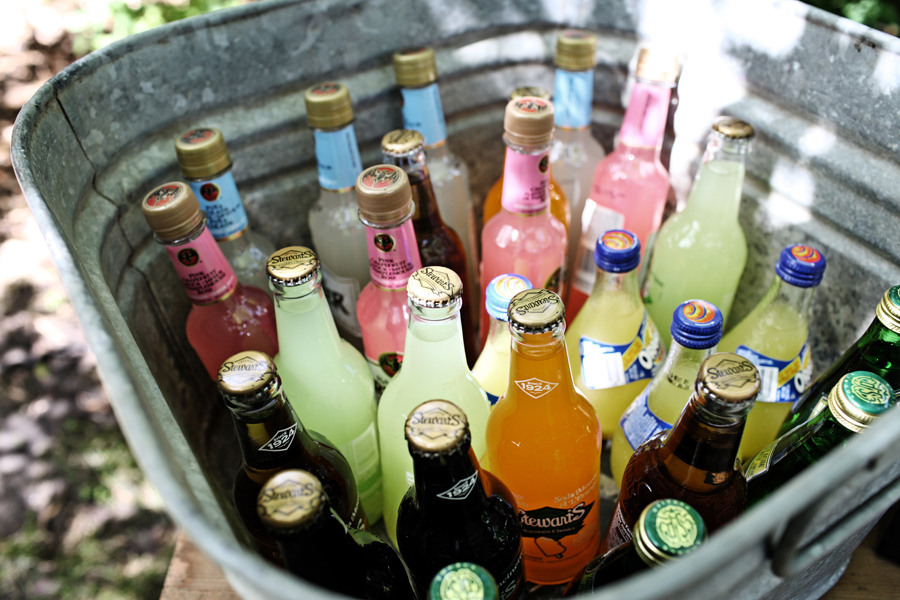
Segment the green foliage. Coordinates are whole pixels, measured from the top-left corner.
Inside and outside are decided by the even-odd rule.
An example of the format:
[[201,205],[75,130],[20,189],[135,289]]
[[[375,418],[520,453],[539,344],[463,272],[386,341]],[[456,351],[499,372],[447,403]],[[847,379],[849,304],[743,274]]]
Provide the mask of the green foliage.
[[891,0],[804,0],[809,4],[868,26],[882,29],[896,35],[898,26],[900,22],[900,12],[898,12],[897,3]]

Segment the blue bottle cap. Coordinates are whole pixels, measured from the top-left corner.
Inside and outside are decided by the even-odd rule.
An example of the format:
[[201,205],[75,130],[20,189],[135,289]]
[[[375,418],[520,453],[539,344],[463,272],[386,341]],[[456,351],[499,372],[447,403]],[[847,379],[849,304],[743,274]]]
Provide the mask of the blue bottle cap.
[[805,288],[817,286],[822,280],[826,267],[825,257],[816,249],[806,245],[794,244],[783,249],[775,266],[776,273],[786,282],[796,286]]
[[679,305],[674,312],[670,330],[673,340],[685,347],[691,349],[706,349],[715,346],[722,337],[723,319],[721,311],[714,305],[702,300],[689,300]]
[[492,279],[487,288],[485,305],[489,316],[497,320],[508,321],[508,306],[511,298],[520,292],[527,290],[534,289],[532,283],[525,277],[515,274],[503,274]]
[[597,267],[604,271],[616,273],[624,273],[634,270],[640,263],[640,243],[635,234],[627,230],[619,229],[605,231],[598,239],[595,247],[594,258]]

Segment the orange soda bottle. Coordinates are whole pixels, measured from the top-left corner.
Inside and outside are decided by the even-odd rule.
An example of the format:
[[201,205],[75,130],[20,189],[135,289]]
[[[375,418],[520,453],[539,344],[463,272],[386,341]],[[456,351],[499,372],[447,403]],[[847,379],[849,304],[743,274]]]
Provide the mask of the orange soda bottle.
[[522,291],[511,299],[508,311],[512,341],[509,386],[490,414],[487,427],[487,468],[511,489],[518,505],[524,547],[526,580],[546,585],[566,582],[577,574],[596,554],[599,544],[601,424],[593,407],[573,382],[565,341],[565,308],[559,296],[545,288]]

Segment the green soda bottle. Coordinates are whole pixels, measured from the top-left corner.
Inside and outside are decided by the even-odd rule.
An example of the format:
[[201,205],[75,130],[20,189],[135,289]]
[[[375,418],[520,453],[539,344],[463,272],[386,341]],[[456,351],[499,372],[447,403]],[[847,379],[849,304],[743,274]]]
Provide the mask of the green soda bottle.
[[790,431],[800,424],[808,420],[813,413],[821,411],[827,403],[827,395],[845,373],[857,370],[869,371],[878,375],[887,381],[896,390],[900,389],[900,286],[894,286],[885,292],[880,303],[876,309],[876,317],[863,335],[825,372],[819,377],[793,405],[786,419],[778,432],[779,437]]
[[684,210],[672,216],[659,230],[643,291],[643,298],[651,318],[658,328],[666,348],[670,342],[670,326],[673,312],[680,303],[697,297],[719,307],[726,323],[746,261],[747,251],[746,239],[738,219],[746,159],[754,132],[752,126],[740,120],[724,117],[717,120],[713,126],[701,166]]
[[761,390],[753,409],[748,416],[738,456],[742,463],[754,457],[761,449],[775,439],[779,428],[793,404],[812,382],[813,365],[808,337],[808,314],[813,292],[821,281],[826,267],[826,260],[818,250],[807,245],[794,244],[783,249],[775,266],[776,276],[766,294],[755,308],[723,338],[718,347],[719,351],[733,352],[749,359],[759,370],[761,378]]
[[826,408],[807,421],[764,448],[754,457],[745,470],[748,488],[748,506],[761,501],[805,468],[821,459],[832,450],[843,445],[856,434],[864,431],[895,404],[895,391],[882,377],[863,371],[854,371],[843,376],[828,396]]
[[481,566],[468,562],[457,562],[443,568],[432,580],[428,593],[428,600],[498,600],[499,596],[498,587],[494,579],[488,571]]

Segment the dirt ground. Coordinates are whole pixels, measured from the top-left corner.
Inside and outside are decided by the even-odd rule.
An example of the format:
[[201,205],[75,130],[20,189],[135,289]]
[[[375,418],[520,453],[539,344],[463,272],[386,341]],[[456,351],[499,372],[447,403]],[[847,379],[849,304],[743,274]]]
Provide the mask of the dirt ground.
[[76,0],[3,0],[0,21],[0,558],[0,598],[158,598],[174,543],[174,528],[164,512],[158,494],[145,482],[125,443],[95,371],[95,364],[44,242],[14,177],[9,154],[12,126],[19,109],[43,83],[73,60],[66,18],[76,10]]

